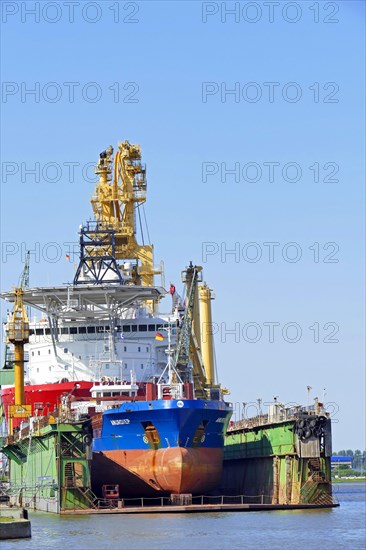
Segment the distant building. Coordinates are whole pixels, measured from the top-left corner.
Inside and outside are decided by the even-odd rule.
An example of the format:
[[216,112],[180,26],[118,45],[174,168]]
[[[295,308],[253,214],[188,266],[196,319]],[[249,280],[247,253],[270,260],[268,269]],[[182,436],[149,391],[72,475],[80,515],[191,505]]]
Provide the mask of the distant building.
[[332,456],[331,459],[331,468],[333,469],[340,465],[347,466],[348,468],[352,468],[352,464],[353,458],[352,456]]

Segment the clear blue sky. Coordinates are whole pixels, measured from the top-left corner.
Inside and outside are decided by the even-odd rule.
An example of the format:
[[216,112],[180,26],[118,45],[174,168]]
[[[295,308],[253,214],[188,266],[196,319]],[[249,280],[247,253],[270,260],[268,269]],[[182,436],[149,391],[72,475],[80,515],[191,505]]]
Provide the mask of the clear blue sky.
[[[3,1],[2,50],[2,132],[1,235],[3,243],[1,289],[15,286],[22,267],[19,249],[35,249],[36,243],[51,257],[55,250],[46,243],[55,242],[63,256],[54,263],[32,256],[31,285],[59,284],[73,279],[73,267],[64,258],[65,242],[76,241],[78,226],[92,214],[89,199],[95,185],[82,178],[81,166],[96,160],[101,149],[125,139],[141,144],[148,169],[148,202],[146,209],[157,262],[164,258],[167,282],[174,281],[179,287],[180,271],[190,260],[205,266],[205,279],[215,291],[214,319],[218,324],[216,351],[221,383],[230,388],[232,402],[271,401],[275,394],[284,402],[307,402],[306,385],[312,386],[311,398],[326,391],[326,402],[334,402],[334,448],[364,448],[364,240],[364,2],[298,2],[292,7],[286,2],[275,5],[271,24],[268,6],[260,2],[240,2],[240,12],[232,15],[221,12],[221,2],[102,2],[76,5],[73,23],[64,2],[41,10],[37,24],[21,3]],[[27,171],[37,162],[43,172],[38,183]],[[229,169],[239,165],[238,180],[222,171],[221,163]],[[237,322],[241,332],[238,338],[224,334],[224,327],[231,330]],[[337,324],[339,343],[324,343]],[[224,251],[237,246],[241,255],[238,262]],[[276,242],[274,261],[268,261],[268,242]],[[276,322],[273,344],[269,342],[268,322]],[[75,163],[75,182],[70,182],[67,163]],[[210,243],[211,256],[202,258],[203,243]],[[268,163],[276,163],[274,176],[270,182]],[[248,261],[257,250],[263,255],[256,263]],[[299,326],[302,332],[298,343],[285,341],[294,338]],[[212,94],[202,96],[204,82],[214,83],[207,88]],[[297,262],[289,261],[299,250],[303,257]],[[39,85],[39,95],[24,94]],[[284,338],[282,330],[287,323],[297,323],[289,328]],[[57,163],[62,171],[56,177],[52,163]],[[219,95],[236,87],[237,95]],[[202,167],[215,173],[202,178]],[[102,95],[97,102],[89,102],[96,92]],[[69,92],[73,85],[75,97],[70,103]],[[288,242],[296,242],[298,247],[286,248]],[[235,2],[226,2],[227,10],[235,6]],[[314,261],[318,246],[319,242],[319,262]],[[273,101],[269,96],[272,81]],[[51,102],[57,93],[60,101]]]

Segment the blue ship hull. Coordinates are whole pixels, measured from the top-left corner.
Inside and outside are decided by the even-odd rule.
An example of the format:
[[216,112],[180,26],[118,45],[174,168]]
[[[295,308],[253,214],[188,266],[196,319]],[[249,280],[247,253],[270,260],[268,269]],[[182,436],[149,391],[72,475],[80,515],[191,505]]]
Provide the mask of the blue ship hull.
[[93,451],[93,471],[94,489],[97,493],[101,493],[101,484],[113,483],[120,485],[120,496],[180,493],[202,493],[212,489],[219,483],[222,470],[224,437],[232,412],[232,406],[222,401],[184,400],[158,400],[149,402],[135,402],[123,403],[120,407],[103,412],[101,427],[94,426]]

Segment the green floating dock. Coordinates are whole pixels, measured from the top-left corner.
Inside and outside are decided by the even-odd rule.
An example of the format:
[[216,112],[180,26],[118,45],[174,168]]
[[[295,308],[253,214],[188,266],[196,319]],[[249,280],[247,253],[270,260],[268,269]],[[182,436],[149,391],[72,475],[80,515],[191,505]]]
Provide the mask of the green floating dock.
[[[33,422],[32,430],[26,429],[5,439],[0,449],[10,460],[10,473],[7,494],[11,505],[49,512],[65,514],[199,513],[212,512],[324,509],[338,506],[332,491],[331,468],[331,420],[323,415],[314,412],[297,417],[279,416],[275,418],[263,416],[233,423],[225,437],[223,472],[220,485],[213,494],[201,496],[191,495],[167,495],[150,499],[146,497],[135,499],[123,498],[123,487],[120,491],[120,498],[113,502],[92,492],[91,466],[92,454],[89,421],[74,423],[65,419],[61,422],[50,424],[47,418]],[[299,423],[316,428],[321,420],[321,429],[317,435],[314,430],[306,437],[301,436]]]

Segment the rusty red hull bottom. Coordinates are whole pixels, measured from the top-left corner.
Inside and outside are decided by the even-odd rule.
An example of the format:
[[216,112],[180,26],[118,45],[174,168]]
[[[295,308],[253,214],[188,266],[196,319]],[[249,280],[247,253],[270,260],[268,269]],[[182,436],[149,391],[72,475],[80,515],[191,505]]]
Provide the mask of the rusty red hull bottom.
[[203,494],[214,489],[220,482],[222,472],[223,456],[223,449],[197,448],[188,448],[178,447],[153,450],[116,450],[93,453],[92,468],[93,491],[100,496],[102,484],[120,484],[120,497],[137,496],[158,496],[179,493]]

